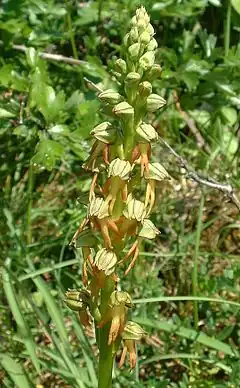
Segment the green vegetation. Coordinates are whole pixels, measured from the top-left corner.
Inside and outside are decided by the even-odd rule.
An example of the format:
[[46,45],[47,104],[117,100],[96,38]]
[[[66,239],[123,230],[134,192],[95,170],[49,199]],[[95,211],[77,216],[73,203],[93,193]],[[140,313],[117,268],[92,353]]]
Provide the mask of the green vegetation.
[[[119,89],[114,75],[116,60],[124,54],[122,42],[137,7],[145,6],[151,19],[158,45],[155,62],[162,67],[162,76],[152,81],[153,92],[165,98],[167,104],[154,114],[150,113],[147,121],[157,130],[159,139],[152,149],[152,161],[161,163],[173,179],[157,185],[156,200],[151,219],[161,233],[153,240],[142,240],[138,261],[126,277],[123,268],[118,270],[122,289],[130,294],[135,307],[130,311],[129,319],[142,326],[148,334],[137,344],[138,356],[135,369],[130,370],[128,362],[120,369],[116,366],[121,356],[120,347],[116,355],[116,365],[113,369],[113,387],[195,388],[199,387],[238,388],[240,376],[239,276],[240,272],[239,195],[240,183],[239,160],[240,52],[240,5],[238,0],[226,1],[214,0],[154,1],[100,0],[83,2],[54,0],[3,0],[0,6],[0,48],[1,52],[0,83],[1,96],[0,101],[0,179],[1,183],[0,206],[1,289],[0,294],[0,381],[2,387],[98,387],[98,353],[94,330],[83,326],[76,313],[70,310],[64,302],[66,289],[82,289],[83,254],[68,244],[86,215],[92,173],[81,168],[91,152],[93,139],[90,133],[94,127],[106,120],[104,109],[97,96],[101,90]],[[138,186],[138,197],[144,201],[144,187]]]

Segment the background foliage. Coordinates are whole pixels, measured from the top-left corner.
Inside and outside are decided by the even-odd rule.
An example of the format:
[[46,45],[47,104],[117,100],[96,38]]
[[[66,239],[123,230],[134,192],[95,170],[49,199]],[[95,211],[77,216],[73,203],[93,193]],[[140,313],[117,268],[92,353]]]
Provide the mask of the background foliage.
[[[121,52],[121,42],[136,7],[143,4],[151,16],[159,45],[158,61],[163,67],[162,78],[155,82],[155,90],[165,96],[168,102],[167,107],[151,120],[158,131],[196,171],[224,183],[231,183],[239,192],[240,184],[239,153],[240,59],[240,0],[188,0],[138,1],[116,0],[80,1],[2,0],[0,7],[0,46],[1,54],[0,83],[1,215],[0,219],[1,275],[3,286],[0,290],[1,305],[0,378],[3,387],[31,387],[39,384],[45,387],[96,387],[96,353],[93,334],[84,332],[75,315],[64,306],[62,300],[65,289],[81,286],[81,257],[69,248],[69,241],[86,212],[84,204],[91,176],[80,168],[90,151],[89,132],[101,119],[101,110],[93,90],[89,90],[84,82],[84,76],[105,88],[114,83],[110,73],[115,59]],[[136,267],[124,281],[125,289],[135,296],[136,304],[132,318],[146,327],[149,335],[139,346],[138,370],[130,372],[127,367],[120,371],[115,369],[114,387],[239,387],[240,373],[239,349],[240,339],[239,313],[240,269],[239,212],[221,193],[202,188],[190,181],[167,150],[159,145],[154,150],[155,159],[162,162],[174,179],[172,185],[160,187],[154,219],[161,232],[157,241],[142,247],[144,251]],[[41,52],[80,59],[79,65],[40,58]],[[231,303],[219,303],[213,298],[221,298]],[[199,296],[198,302],[190,300],[192,295]]]

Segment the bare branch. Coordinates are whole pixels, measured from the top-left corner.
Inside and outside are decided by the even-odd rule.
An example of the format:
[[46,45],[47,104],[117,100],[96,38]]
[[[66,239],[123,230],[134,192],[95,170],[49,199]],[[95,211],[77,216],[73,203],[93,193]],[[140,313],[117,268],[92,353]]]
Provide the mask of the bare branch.
[[218,190],[222,192],[235,204],[239,211],[240,211],[240,202],[237,196],[233,187],[229,184],[223,184],[218,182],[211,178],[205,178],[196,173],[188,164],[187,161],[180,156],[164,139],[160,137],[161,142],[178,161],[180,167],[184,168],[186,172],[186,177],[191,179],[198,183],[199,184]]
[[[39,56],[44,59],[49,60],[66,63],[72,65],[87,65],[88,63],[86,61],[80,60],[74,58],[68,57],[58,54],[54,54],[43,52],[39,52]],[[26,52],[28,48],[29,47],[27,47],[23,45],[17,45],[13,44],[12,47],[14,49],[22,52]],[[3,43],[4,42],[0,41],[0,45],[3,45]]]

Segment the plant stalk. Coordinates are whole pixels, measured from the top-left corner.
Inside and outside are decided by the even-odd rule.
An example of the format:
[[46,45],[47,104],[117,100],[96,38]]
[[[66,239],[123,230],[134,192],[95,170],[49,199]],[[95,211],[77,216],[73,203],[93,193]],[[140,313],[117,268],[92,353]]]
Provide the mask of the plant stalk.
[[26,238],[28,246],[30,243],[31,245],[32,239],[32,227],[31,222],[32,204],[33,202],[32,197],[34,182],[34,175],[32,165],[30,164],[28,171],[28,197],[27,216],[27,238]]
[[[198,294],[198,263],[199,253],[200,241],[202,225],[202,217],[204,205],[204,197],[203,193],[202,193],[200,201],[200,205],[198,215],[197,227],[196,232],[195,250],[194,255],[194,262],[192,276],[192,288],[193,296],[197,296]],[[198,303],[196,300],[193,305],[194,309],[194,326],[195,330],[198,330],[199,316],[198,307]]]
[[228,55],[230,46],[231,28],[231,9],[232,11],[231,1],[229,0],[227,0],[227,10],[225,23],[224,34],[224,49],[225,57]]
[[[99,331],[99,337],[100,341],[99,346],[99,359],[98,382],[98,388],[112,388],[112,373],[114,357],[113,350],[113,345],[108,345],[108,339],[110,324],[106,324]],[[112,280],[108,280],[106,283],[105,288],[102,289],[101,294],[101,300],[100,311],[103,319],[108,309],[108,305],[110,296],[114,289],[114,284]]]
[[71,44],[73,53],[73,57],[76,59],[78,59],[78,55],[75,41],[73,29],[72,23],[71,12],[70,8],[67,3],[67,1],[66,0],[67,16],[68,31]]

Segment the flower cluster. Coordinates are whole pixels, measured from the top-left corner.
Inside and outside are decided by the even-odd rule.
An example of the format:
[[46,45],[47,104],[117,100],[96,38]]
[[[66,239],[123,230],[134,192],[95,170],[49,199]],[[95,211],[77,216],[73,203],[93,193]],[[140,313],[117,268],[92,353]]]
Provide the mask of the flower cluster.
[[[152,92],[151,82],[162,74],[160,66],[154,63],[157,44],[149,17],[145,9],[140,7],[131,21],[131,29],[124,39],[124,58],[116,60],[113,74],[119,86],[119,90],[108,89],[100,92],[97,96],[103,104],[105,113],[108,119],[100,124],[91,131],[94,141],[89,158],[84,165],[85,169],[91,172],[93,176],[89,194],[89,201],[86,218],[73,237],[72,244],[78,247],[82,247],[83,259],[82,279],[85,287],[84,291],[69,290],[66,296],[67,305],[74,310],[78,310],[83,323],[89,324],[91,315],[100,330],[107,324],[109,325],[108,346],[114,343],[121,338],[124,342],[124,348],[120,363],[123,364],[127,350],[130,354],[130,366],[134,368],[136,360],[135,347],[134,342],[142,338],[144,331],[136,324],[127,320],[128,309],[133,307],[130,295],[123,291],[116,291],[119,280],[117,274],[118,268],[127,264],[124,274],[128,274],[135,264],[139,254],[139,247],[142,239],[153,239],[160,233],[149,218],[155,201],[155,191],[157,182],[170,178],[167,172],[161,164],[150,161],[152,144],[158,140],[158,135],[153,126],[143,120],[149,112],[154,112],[163,107],[166,102],[162,97]],[[143,202],[140,187],[145,187]],[[130,243],[130,247],[126,254],[122,252]],[[106,302],[106,289],[111,290],[108,294]]]

